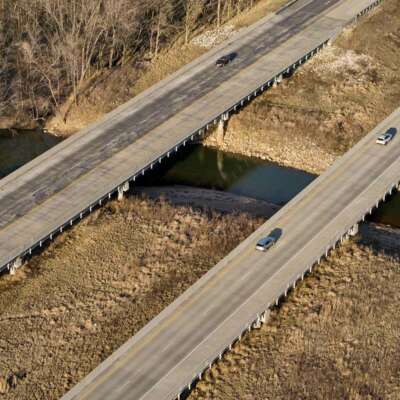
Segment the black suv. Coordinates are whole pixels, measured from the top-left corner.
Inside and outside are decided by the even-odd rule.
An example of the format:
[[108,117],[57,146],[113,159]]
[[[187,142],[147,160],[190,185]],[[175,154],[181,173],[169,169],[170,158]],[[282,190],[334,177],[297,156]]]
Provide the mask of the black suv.
[[235,59],[237,55],[236,53],[231,53],[227,55],[225,55],[219,58],[216,62],[216,66],[221,67],[225,66],[226,65]]

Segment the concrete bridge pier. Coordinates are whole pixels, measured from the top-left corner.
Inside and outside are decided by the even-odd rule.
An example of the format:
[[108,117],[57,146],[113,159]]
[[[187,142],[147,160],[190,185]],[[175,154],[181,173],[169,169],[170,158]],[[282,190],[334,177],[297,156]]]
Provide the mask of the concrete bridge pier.
[[12,262],[9,268],[9,271],[10,275],[15,275],[16,272],[22,265],[23,264],[22,259],[23,258],[19,257],[17,259]]
[[125,182],[123,185],[118,187],[118,201],[122,201],[124,196],[124,193],[128,191],[130,187],[130,186],[129,182]]
[[281,75],[278,76],[274,78],[276,79],[274,79],[272,87],[275,88],[278,84],[282,82],[283,76]]
[[253,328],[256,329],[260,329],[262,325],[266,323],[269,317],[270,312],[271,311],[267,310],[259,316],[253,324]]
[[224,139],[226,131],[227,122],[229,118],[229,113],[226,113],[222,115],[218,122],[217,131],[217,143],[218,145],[222,145],[224,143]]
[[359,230],[359,225],[358,223],[356,224],[348,231],[348,235],[350,236],[354,236],[357,235],[357,234]]

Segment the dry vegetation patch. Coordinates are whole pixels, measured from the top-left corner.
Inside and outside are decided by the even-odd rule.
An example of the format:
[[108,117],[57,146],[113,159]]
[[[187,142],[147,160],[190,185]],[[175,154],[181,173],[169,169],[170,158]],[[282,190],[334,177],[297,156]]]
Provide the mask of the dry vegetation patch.
[[371,226],[365,227],[360,238],[341,247],[310,276],[303,281],[280,307],[273,310],[270,322],[259,330],[251,333],[220,362],[208,372],[191,395],[189,399],[219,399],[223,400],[238,399],[322,399],[398,399],[400,391],[400,321],[398,317],[400,275],[399,248],[400,232]]
[[201,212],[182,207],[175,207],[162,202],[154,203],[145,200],[129,199],[121,203],[113,203],[98,211],[58,239],[41,256],[36,256],[15,276],[2,276],[0,280],[0,392],[7,392],[1,399],[57,399],[67,390],[79,381],[183,292],[257,227],[263,221],[240,214],[225,216],[211,212]]
[[72,109],[99,75],[106,75],[116,67],[130,60],[155,60],[162,50],[170,48],[174,43],[187,44],[197,33],[216,25],[220,27],[225,22],[254,6],[255,0],[158,0],[150,1],[128,0],[105,0],[101,2],[94,0],[67,0],[63,1],[41,0],[3,0],[0,4],[0,27],[6,27],[0,36],[0,125],[7,129],[47,119],[61,113],[61,120],[67,121]]

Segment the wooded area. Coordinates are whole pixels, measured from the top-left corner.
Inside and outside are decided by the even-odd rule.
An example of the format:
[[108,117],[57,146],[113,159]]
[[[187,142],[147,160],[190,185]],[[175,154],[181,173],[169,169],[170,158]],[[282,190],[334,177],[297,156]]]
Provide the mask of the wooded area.
[[189,42],[194,32],[203,26],[218,25],[252,5],[254,0],[67,0],[0,0],[0,116],[14,113],[29,113],[33,119],[45,118],[55,112],[63,101],[72,94],[72,98],[76,101],[85,83],[99,71],[110,68],[133,59],[143,58],[152,59],[164,48],[179,40],[184,44]]

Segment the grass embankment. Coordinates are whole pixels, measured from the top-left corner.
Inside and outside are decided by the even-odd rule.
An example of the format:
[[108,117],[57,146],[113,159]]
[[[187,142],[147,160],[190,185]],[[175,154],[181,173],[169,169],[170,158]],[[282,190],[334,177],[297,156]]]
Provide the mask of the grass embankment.
[[[319,174],[328,167],[337,156],[345,152],[397,107],[400,103],[400,82],[398,78],[400,61],[400,3],[396,0],[385,0],[379,8],[353,26],[345,30],[332,47],[326,49],[302,67],[290,78],[285,80],[276,88],[268,91],[254,100],[251,104],[230,119],[223,149],[234,152],[269,159],[284,164]],[[215,146],[216,142],[212,136],[208,139],[208,144]]]
[[6,400],[57,399],[67,390],[79,381],[183,292],[257,227],[264,220],[251,218],[243,214],[227,215],[196,211],[183,207],[175,207],[162,202],[153,202],[136,199],[127,199],[122,202],[109,204],[57,239],[41,255],[33,257],[15,276],[0,277],[0,392],[8,392],[0,398]]

